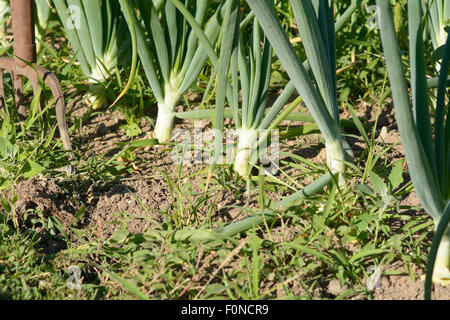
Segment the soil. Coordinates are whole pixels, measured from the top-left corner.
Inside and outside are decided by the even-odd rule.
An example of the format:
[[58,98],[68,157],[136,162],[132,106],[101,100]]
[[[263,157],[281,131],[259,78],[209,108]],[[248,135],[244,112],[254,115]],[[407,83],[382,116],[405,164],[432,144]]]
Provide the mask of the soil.
[[[18,216],[23,218],[37,208],[46,217],[54,216],[66,227],[74,224],[94,230],[100,229],[104,237],[110,236],[121,225],[114,222],[125,219],[129,230],[134,233],[144,232],[152,223],[162,223],[162,212],[174,212],[173,204],[180,200],[187,212],[184,218],[187,222],[192,219],[201,221],[212,212],[214,219],[225,223],[243,214],[240,209],[232,206],[242,206],[245,200],[243,196],[236,197],[235,192],[220,188],[205,194],[200,188],[205,179],[205,174],[186,179],[189,175],[209,168],[204,164],[185,165],[181,173],[181,182],[178,186],[178,166],[162,147],[152,147],[152,150],[139,150],[133,162],[134,173],[115,181],[97,185],[90,185],[89,181],[74,181],[38,178],[22,181],[15,188],[15,193],[20,196],[16,206]],[[107,110],[87,120],[83,125],[81,131],[73,137],[74,143],[82,156],[82,161],[103,154],[109,158],[121,150],[113,146],[118,142],[126,141],[126,136],[120,126],[127,123],[120,112]],[[380,287],[374,290],[373,295],[374,299],[405,299],[410,300],[423,299],[423,281],[419,279],[423,271],[416,268],[415,275],[417,280],[413,282],[410,276],[382,276]],[[378,136],[388,144],[398,142],[399,136],[395,126],[392,108],[386,107],[378,121]],[[327,283],[319,283],[312,293],[314,297],[332,298],[342,293],[347,288],[341,288],[337,280]],[[324,151],[314,146],[317,141],[314,137],[307,137],[308,147],[295,151],[304,157],[316,162],[325,163]],[[39,246],[47,253],[55,253],[65,248],[65,243],[56,241],[43,233]],[[192,199],[179,199],[177,188],[191,187],[193,199],[205,198],[205,204],[195,209],[187,207]],[[375,117],[375,111],[361,104],[358,115],[373,123]],[[436,285],[433,299],[450,299],[450,287],[444,288]],[[79,102],[71,112],[72,119],[82,117],[89,110]],[[284,237],[288,239],[295,235],[295,228],[291,226],[281,226]],[[298,278],[290,282],[294,294],[304,294]],[[394,160],[404,157],[401,146],[395,146],[391,155]],[[350,140],[356,156],[364,150],[364,144]],[[78,221],[74,218],[83,203],[86,206],[82,220]],[[404,202],[419,205],[417,198],[412,193]],[[258,207],[255,197],[250,196],[248,208]],[[280,295],[284,295],[280,283],[266,284],[268,288],[277,286]],[[143,132],[150,132],[150,126],[144,122],[140,124]],[[268,195],[274,200],[279,200],[283,195],[273,193]],[[188,122],[176,124],[181,128],[189,128],[192,124]],[[393,270],[399,270],[402,266],[392,266]],[[362,295],[352,299],[363,299]]]

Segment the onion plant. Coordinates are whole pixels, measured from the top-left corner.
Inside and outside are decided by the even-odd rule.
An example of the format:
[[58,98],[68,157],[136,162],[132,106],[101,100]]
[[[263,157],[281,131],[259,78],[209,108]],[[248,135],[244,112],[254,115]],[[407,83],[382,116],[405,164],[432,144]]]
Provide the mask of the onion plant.
[[[252,32],[247,36],[242,30],[245,25],[245,19],[240,24],[241,32],[235,35],[239,38],[231,59],[231,94],[228,101],[231,107],[231,117],[234,121],[234,125],[237,131],[238,143],[234,161],[234,169],[241,177],[249,178],[251,166],[257,162],[257,157],[262,154],[270,141],[269,136],[276,127],[284,120],[294,119],[301,121],[311,121],[307,114],[291,112],[303,101],[299,97],[285,109],[286,104],[296,91],[292,82],[288,83],[271,106],[268,105],[268,95],[272,71],[273,51],[270,43],[263,33],[257,18],[253,18],[253,25]],[[309,63],[305,67],[309,69]]]
[[[445,29],[448,25],[450,17],[450,2],[443,0],[422,0],[422,7],[425,14],[425,20],[427,24],[428,34],[431,40],[432,45],[435,52],[433,56],[438,61],[442,49],[445,44],[447,33]],[[436,69],[439,73],[440,67],[440,63],[437,61],[435,66]]]
[[435,50],[445,44],[447,37],[447,33],[444,28],[448,25],[450,17],[450,2],[446,0],[423,0],[422,2],[424,10],[427,10],[428,15],[427,24],[429,33],[433,46]]
[[[35,32],[37,40],[45,41],[44,40],[47,30],[49,26],[51,11],[51,6],[50,0],[35,0],[36,11],[35,28]],[[36,41],[37,52],[39,52],[41,46],[39,41]]]
[[80,0],[53,0],[54,5],[64,28],[64,31],[74,51],[77,61],[79,62],[83,72],[88,79],[90,85],[88,97],[94,108],[98,108],[104,105],[107,100],[106,93],[104,89],[104,85],[115,71],[119,65],[127,63],[129,59],[131,45],[130,34],[126,23],[121,13],[121,7],[117,0],[102,1]]
[[[340,162],[343,166],[344,160],[351,160],[353,155],[347,143],[343,138],[336,122],[332,118],[321,97],[312,80],[306,73],[311,68],[307,60],[303,65],[292,47],[290,42],[280,25],[269,3],[265,1],[247,1],[251,7],[263,6],[261,11],[253,10],[259,24],[263,26],[266,36],[275,48],[275,52],[286,52],[283,60],[285,68],[290,70],[291,77],[295,78],[296,71],[302,74],[288,84],[282,94],[289,98],[298,86],[302,96],[298,98],[289,106],[282,111],[282,107],[276,112],[275,103],[266,115],[267,120],[274,119],[265,134],[278,125],[281,119],[287,119],[290,111],[301,101],[303,96],[307,96],[309,101],[313,100],[313,114],[315,118],[321,120],[321,128],[327,129],[327,133],[332,136],[330,132],[335,133],[338,140],[338,149],[342,150]],[[228,30],[222,40],[220,55],[216,53],[201,29],[179,0],[170,0],[182,11],[205,48],[212,63],[218,71],[217,91],[222,93],[216,97],[215,119],[216,123],[216,128],[225,115],[224,110],[225,94],[232,90],[232,86],[227,86],[228,68],[227,61],[232,60],[236,66],[236,52],[233,59],[233,44],[236,51],[236,17],[232,18],[240,1],[232,0],[227,1],[227,13],[224,19],[224,30]],[[184,240],[207,241],[229,237],[263,223],[272,221],[278,217],[278,212],[286,209],[300,200],[308,197],[317,192],[332,181],[334,175],[337,174],[343,178],[343,170],[334,170],[333,174],[328,173],[301,190],[271,207],[255,215],[224,227],[216,231],[196,230],[180,230],[174,233],[175,240]],[[327,25],[332,30],[336,31],[342,28],[359,5],[360,1],[354,0],[338,20],[335,28]],[[234,87],[233,97],[227,97],[234,112],[233,117],[239,119],[239,114],[236,110],[237,102],[236,86]],[[313,7],[312,15],[315,27],[320,30],[319,23]],[[220,131],[217,131],[216,147],[220,149],[221,142]],[[267,116],[270,112],[278,113],[275,119]],[[332,6],[330,6],[328,12],[330,14],[328,22],[335,21],[331,18]],[[234,67],[233,78],[236,84],[236,71]],[[313,41],[306,37],[301,41]],[[329,35],[330,39],[335,40],[334,35]],[[331,72],[325,74],[333,78]],[[334,137],[329,137],[329,141],[333,141]],[[316,37],[317,41],[325,38]],[[282,39],[280,44],[276,38]],[[315,56],[310,54],[308,59]],[[328,58],[326,52],[323,56]],[[324,34],[327,29],[323,29]],[[271,32],[271,37],[267,36]],[[316,67],[316,63],[311,65]],[[228,91],[224,90],[228,87]]]
[[[287,100],[292,94],[293,90],[289,90],[291,94],[281,94],[268,113],[266,111],[269,86],[271,77],[272,51],[270,43],[263,35],[257,19],[255,17],[253,25],[253,32],[247,38],[243,32],[239,34],[239,43],[232,57],[231,66],[232,72],[232,98],[230,102],[235,126],[238,132],[238,145],[234,163],[234,170],[243,177],[248,177],[250,173],[249,162],[255,163],[258,150],[257,147],[259,138],[277,116]],[[240,92],[242,92],[242,97],[238,97]]]
[[324,137],[327,153],[327,164],[333,174],[338,174],[340,184],[345,183],[345,161],[352,161],[353,157],[352,151],[342,134],[340,126],[337,96],[336,62],[336,46],[334,12],[334,1],[321,0],[317,1],[306,0],[298,1],[290,1],[306,55],[312,71],[312,77],[307,73],[300,59],[278,20],[271,4],[267,1],[247,0],[248,4],[258,19],[265,34],[289,76],[297,91],[302,98],[313,117]]
[[[292,109],[281,112],[286,103],[295,91],[295,84],[291,80],[271,108],[267,109],[267,95],[270,78],[272,55],[271,45],[267,40],[263,40],[258,20],[255,19],[251,44],[247,45],[249,52],[246,52],[245,36],[242,28],[253,16],[253,12],[240,22],[241,32],[234,36],[239,39],[234,47],[231,45],[231,51],[227,53],[222,47],[219,57],[214,51],[210,44],[203,42],[205,48],[209,48],[208,54],[213,65],[217,70],[229,53],[232,61],[232,85],[225,85],[228,70],[220,70],[218,77],[218,83],[223,81],[222,89],[228,88],[226,93],[231,109],[231,114],[239,133],[238,151],[234,164],[235,170],[245,177],[249,172],[248,160],[252,157],[255,161],[256,152],[256,141],[264,142],[270,132],[283,120],[292,117],[290,113],[296,105],[291,105]],[[223,118],[226,114],[223,102],[219,96],[216,100],[215,115],[216,136],[215,155],[212,166],[213,168],[218,157],[217,150],[221,150],[222,139],[220,135]],[[342,28],[348,19],[358,6],[359,1],[353,1],[345,12],[336,23],[336,29]],[[232,31],[235,26],[224,24],[223,30],[229,35],[230,45],[234,40]],[[170,0],[185,14],[185,9],[178,0]],[[304,61],[305,70],[310,71],[310,62]],[[195,26],[195,21],[186,14],[186,18]],[[299,117],[307,119],[304,115],[294,115]],[[204,40],[200,31],[199,40]],[[329,23],[334,24],[333,15]],[[260,49],[260,41],[265,43]],[[227,46],[224,41],[221,47]],[[335,105],[337,109],[337,102],[334,98]],[[243,92],[239,98],[239,91]],[[348,147],[344,139],[343,144]],[[336,39],[331,36],[332,41]],[[198,25],[196,30],[200,29]]]
[[[423,35],[424,31],[423,19],[424,15],[420,0],[408,0],[409,47],[411,76],[411,85],[412,99],[410,98],[408,85],[402,64],[401,55],[393,23],[391,5],[389,0],[377,0],[379,11],[380,30],[385,57],[392,89],[393,101],[398,125],[407,160],[410,175],[418,197],[427,213],[431,216],[434,221],[436,228],[445,230],[437,252],[435,266],[433,272],[433,281],[445,284],[450,283],[450,226],[447,221],[450,209],[450,118],[446,93],[446,84],[450,62],[450,42],[448,36],[445,44],[438,84],[435,111],[430,112],[430,97],[426,84],[426,66]],[[444,225],[439,227],[441,220]]]
[[[137,37],[139,57],[148,80],[154,96],[157,101],[158,113],[153,135],[162,144],[170,141],[173,129],[177,103],[183,95],[196,81],[207,60],[208,56],[183,16],[171,2],[167,0],[155,1],[135,0],[139,15],[135,15],[133,19]],[[209,16],[209,11],[212,1],[196,0],[198,1],[187,1],[189,7],[194,13],[197,23],[202,27],[210,42],[214,45],[218,38],[220,26],[217,16],[221,10],[216,10],[214,16]]]

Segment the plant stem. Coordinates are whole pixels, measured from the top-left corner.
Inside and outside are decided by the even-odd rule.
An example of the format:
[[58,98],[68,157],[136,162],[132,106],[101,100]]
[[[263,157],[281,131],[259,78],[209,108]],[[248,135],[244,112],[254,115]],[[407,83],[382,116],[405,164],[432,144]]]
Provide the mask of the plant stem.
[[450,284],[450,227],[448,227],[442,238],[436,255],[436,259],[433,272],[433,279],[432,279],[434,283],[439,283],[445,286]]
[[338,183],[340,187],[346,184],[345,173],[345,155],[343,143],[342,138],[340,140],[338,139],[331,141],[326,141],[327,164],[333,174],[338,174]]
[[158,113],[154,131],[154,135],[157,140],[161,143],[166,143],[170,142],[174,125],[175,115],[176,115],[175,110],[176,104],[179,98],[178,89],[181,83],[181,77],[173,73],[170,79],[169,83],[166,83],[164,89],[164,101],[158,103]]
[[88,103],[91,105],[93,110],[96,110],[101,108],[105,105],[107,104],[107,98],[104,86],[103,85],[99,83],[94,83],[96,84],[91,84],[88,89],[87,96]]
[[238,133],[238,144],[237,151],[234,164],[234,169],[240,176],[244,177],[248,177],[250,172],[249,171],[249,164],[250,158],[255,148],[257,141],[258,136],[257,134],[257,130],[253,129],[241,128]]
[[154,135],[157,140],[161,143],[166,143],[170,142],[173,129],[175,116],[174,109],[174,105],[168,105],[164,103],[158,105],[158,111],[157,118],[154,131]]

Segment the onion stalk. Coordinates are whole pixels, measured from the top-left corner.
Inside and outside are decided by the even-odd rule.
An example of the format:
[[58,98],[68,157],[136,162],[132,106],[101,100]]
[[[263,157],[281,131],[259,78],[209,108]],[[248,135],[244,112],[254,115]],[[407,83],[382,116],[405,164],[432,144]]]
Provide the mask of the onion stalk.
[[41,49],[41,45],[40,41],[44,42],[45,40],[46,33],[49,27],[51,11],[50,0],[35,0],[36,13],[35,26],[35,30],[36,40],[36,51],[39,53]]
[[[247,179],[250,175],[251,164],[256,163],[258,155],[264,151],[261,146],[267,147],[268,133],[266,132],[271,126],[276,118],[280,122],[285,119],[278,119],[280,112],[295,91],[295,87],[290,83],[278,97],[271,107],[268,107],[268,94],[271,76],[271,68],[273,51],[269,42],[263,35],[258,19],[253,18],[253,31],[247,38],[242,31],[237,36],[239,37],[238,44],[233,53],[231,60],[232,86],[231,84],[232,96],[229,101],[238,137],[238,143],[234,163],[234,170],[241,176]],[[289,114],[285,113],[284,118]]]
[[250,174],[249,162],[253,162],[251,158],[255,151],[254,149],[257,143],[258,139],[258,131],[255,129],[242,128],[238,130],[238,144],[234,164],[234,170],[241,176],[247,178]]
[[[264,128],[260,127],[267,104],[267,99],[271,73],[272,53],[272,49],[267,39],[263,39],[261,30],[257,19],[254,19],[253,28],[253,33],[247,39],[243,33],[238,33],[239,43],[234,52],[231,65],[233,82],[232,83],[233,97],[231,101],[231,106],[236,128],[238,132],[238,144],[234,164],[234,170],[240,175],[247,178],[250,174],[249,162],[253,162],[255,151],[259,134]],[[242,91],[241,106],[239,106],[239,92]],[[272,118],[264,122],[270,124]]]
[[423,0],[422,3],[424,11],[426,10],[427,14],[427,18],[428,32],[430,36],[433,46],[435,50],[445,44],[447,37],[447,33],[445,29],[449,24],[450,14],[450,2],[446,0]]
[[[333,174],[337,174],[341,186],[345,183],[345,161],[353,161],[353,152],[341,132],[337,99],[336,60],[335,51],[336,46],[334,14],[333,15],[334,1],[321,0],[312,2],[312,0],[290,1],[298,27],[302,41],[314,78],[309,76],[275,14],[273,7],[268,1],[246,0],[260,23],[266,35],[299,94],[303,99],[324,137],[327,153],[327,164]],[[355,8],[358,1],[353,1],[351,5]]]
[[423,21],[424,13],[420,0],[408,0],[408,19],[412,101],[409,95],[409,89],[402,63],[400,51],[392,17],[392,8],[389,0],[377,0],[379,11],[380,32],[391,86],[396,116],[402,142],[405,152],[410,175],[418,197],[425,210],[432,218],[437,231],[443,228],[442,238],[436,254],[436,259],[433,271],[433,282],[445,285],[450,284],[450,224],[439,227],[444,215],[448,215],[450,199],[450,117],[446,103],[446,86],[450,61],[450,42],[448,36],[445,42],[437,89],[437,97],[435,103],[435,112],[430,113],[430,96],[426,84],[426,67],[423,35],[424,31]]
[[88,79],[89,87],[87,95],[87,99],[94,109],[102,107],[107,103],[107,99],[105,85],[118,66],[128,63],[130,55],[131,44],[130,35],[126,22],[122,15],[119,2],[115,0],[103,1],[79,0],[53,0],[58,15],[64,28],[64,31],[80,65],[83,72]]
[[[428,35],[430,36],[433,47],[439,57],[440,51],[445,44],[447,36],[445,28],[449,26],[450,12],[450,2],[445,0],[422,0],[422,7],[426,15],[426,19],[428,30]],[[440,66],[439,62],[436,62],[436,69],[439,73],[440,70]]]
[[[153,134],[160,143],[166,143],[170,141],[173,129],[177,103],[184,94],[196,81],[206,62],[208,55],[199,43],[198,39],[183,16],[171,2],[167,0],[154,1],[140,0],[134,0],[140,15],[133,16],[133,22],[137,35],[139,57],[158,106],[158,114]],[[196,21],[203,29],[211,43],[215,44],[218,38],[220,26],[217,17],[221,10],[216,10],[212,17],[208,15],[211,5],[211,1],[197,0],[194,5],[192,1],[190,7],[194,12]]]
[[[233,84],[223,84],[221,89],[227,88],[226,94],[230,105],[231,113],[238,131],[238,148],[234,168],[239,174],[247,176],[249,172],[248,167],[248,161],[253,158],[254,163],[255,157],[254,153],[257,149],[253,144],[257,139],[254,135],[268,137],[268,131],[272,130],[284,119],[289,117],[289,113],[281,113],[283,118],[279,117],[282,109],[294,92],[296,88],[292,79],[267,113],[267,95],[270,78],[272,50],[269,41],[264,40],[262,51],[258,42],[263,42],[259,24],[255,18],[253,33],[253,44],[249,45],[244,44],[243,32],[234,36],[238,39],[239,46],[235,45],[228,53],[222,48],[220,55],[220,59],[201,31],[200,28],[178,0],[171,0],[183,13],[193,27],[204,47],[208,49],[208,54],[213,65],[217,69],[229,53],[231,61]],[[337,135],[337,141],[342,141],[343,147],[341,151],[335,137],[329,139],[329,165],[336,171],[342,172],[345,168],[341,159],[352,160],[352,153],[346,141]],[[215,157],[212,162],[211,171],[214,167],[222,143],[219,134],[223,126],[223,119],[229,111],[224,109],[224,102],[217,98],[214,113],[216,132]],[[355,0],[338,20],[334,31],[341,29],[350,16],[357,8],[360,1]],[[228,35],[232,35],[233,26],[225,23],[223,29]],[[240,28],[253,18],[253,12],[241,22]],[[228,74],[227,69],[219,72],[218,89],[221,78]],[[331,100],[334,105],[334,110],[338,110],[336,98],[331,96]],[[240,88],[242,92],[242,102],[239,108],[239,92]],[[203,112],[193,112],[192,114],[198,117],[203,117]],[[304,70],[310,70],[309,62],[305,61]],[[237,41],[230,36],[229,43],[232,44]],[[249,47],[250,52],[244,52],[245,47]],[[292,73],[297,73],[297,69],[291,68]],[[341,157],[335,157],[338,153],[345,154]],[[180,117],[186,118],[185,114],[179,113]],[[336,41],[332,35],[329,41]],[[227,43],[223,42],[221,47],[226,47]],[[331,16],[330,24],[335,24]],[[222,82],[226,82],[226,77]],[[290,45],[289,40],[286,41]]]

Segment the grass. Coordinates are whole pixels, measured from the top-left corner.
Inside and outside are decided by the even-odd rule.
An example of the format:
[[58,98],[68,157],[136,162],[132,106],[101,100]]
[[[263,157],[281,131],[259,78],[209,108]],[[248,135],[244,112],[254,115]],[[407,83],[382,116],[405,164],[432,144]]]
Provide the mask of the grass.
[[[48,222],[43,221],[31,227],[14,228],[9,221],[2,221],[1,265],[2,269],[1,286],[7,290],[1,293],[2,298],[27,299],[91,298],[98,299],[125,299],[138,297],[131,289],[136,287],[144,294],[155,299],[215,299],[308,298],[313,296],[314,284],[337,278],[343,287],[347,285],[348,289],[341,294],[347,296],[361,292],[369,299],[371,294],[364,289],[365,270],[372,264],[387,265],[395,260],[423,265],[425,249],[421,240],[432,225],[424,218],[397,214],[394,206],[388,210],[379,207],[380,197],[368,196],[361,191],[334,195],[335,202],[326,202],[333,194],[326,194],[303,206],[300,213],[298,208],[287,212],[276,228],[267,230],[256,230],[243,239],[207,245],[171,242],[171,227],[176,228],[176,219],[167,216],[168,225],[154,225],[143,233],[133,234],[127,230],[126,221],[129,216],[123,212],[113,223],[120,223],[120,228],[108,239],[104,239],[94,230],[79,228],[69,228],[76,241],[68,242],[68,248],[53,255],[39,254],[36,228],[38,224],[47,224],[44,232],[61,241],[67,236],[57,228],[49,229]],[[81,290],[71,290],[66,287],[71,274],[64,271],[73,265],[80,267],[83,282]],[[413,234],[405,227],[393,233],[389,228],[389,219],[406,219],[406,224],[423,228]],[[289,226],[300,226],[293,236]],[[48,283],[59,289],[49,291]],[[369,202],[363,207],[361,198]]]
[[[132,234],[127,228],[127,221],[133,217],[121,211],[113,223],[120,226],[109,239],[102,238],[101,232],[76,225],[70,228],[58,227],[57,220],[49,217],[30,222],[20,222],[17,229],[5,215],[0,223],[3,241],[0,246],[2,275],[0,285],[7,290],[1,293],[1,298],[26,299],[121,299],[138,298],[142,294],[155,299],[308,299],[313,297],[332,298],[326,292],[318,293],[316,288],[326,286],[326,282],[336,278],[344,289],[339,298],[360,294],[370,299],[372,294],[365,289],[366,269],[372,265],[387,265],[396,261],[424,266],[427,243],[421,242],[433,225],[425,216],[416,217],[398,213],[400,199],[409,192],[408,185],[402,181],[402,159],[391,167],[381,162],[375,168],[388,167],[385,171],[371,172],[366,184],[360,184],[363,173],[359,169],[352,172],[353,186],[343,193],[334,188],[284,213],[277,225],[257,229],[242,238],[237,237],[228,241],[208,244],[178,243],[172,241],[173,230],[183,226],[201,226],[206,229],[217,227],[218,222],[210,217],[195,216],[195,208],[201,207],[208,195],[197,197],[194,189],[201,189],[202,185],[182,184],[181,171],[177,172],[173,181],[165,171],[161,173],[172,187],[169,209],[162,213],[164,224],[153,223],[144,233]],[[81,170],[79,180],[74,188],[91,183],[99,183],[115,178],[108,175],[101,159],[90,159],[89,168],[98,173],[85,175]],[[53,254],[46,254],[39,250],[42,235],[66,244],[66,249]],[[66,271],[71,266],[79,266],[82,279],[81,290],[71,290],[66,286],[72,274]],[[292,157],[289,161],[293,169],[301,165],[312,171],[317,170]],[[391,222],[400,218],[405,225],[397,230],[391,230]],[[276,190],[278,183],[268,181],[263,188]],[[385,151],[386,147],[377,143],[372,149]],[[211,189],[221,189],[220,179]],[[231,186],[234,193],[244,186]],[[281,178],[285,184],[291,183],[287,178]],[[403,205],[402,210],[414,210]],[[411,232],[411,227],[416,227],[417,231]],[[49,290],[49,283],[56,290]],[[70,241],[65,240],[70,232]]]
[[[301,152],[308,148],[316,153],[325,146],[318,136],[295,136],[281,141],[281,149],[289,147],[289,152],[282,153],[282,173],[275,177],[253,178],[251,195],[246,194],[246,181],[235,177],[229,166],[219,166],[207,192],[203,193],[208,167],[179,165],[175,166],[161,164],[145,154],[153,153],[167,159],[173,146],[142,148],[112,145],[99,155],[89,149],[84,128],[104,111],[88,111],[82,118],[73,116],[75,106],[87,87],[79,66],[69,59],[68,48],[56,51],[44,47],[37,62],[57,73],[66,92],[70,130],[77,152],[77,173],[69,178],[61,169],[67,164],[58,139],[54,139],[55,117],[52,109],[30,123],[26,131],[18,118],[11,99],[6,102],[11,119],[2,121],[2,135],[14,148],[5,148],[9,152],[1,171],[2,183],[8,179],[12,188],[1,190],[0,223],[0,299],[318,299],[373,298],[373,292],[367,289],[366,282],[372,266],[381,266],[384,275],[407,274],[416,281],[414,267],[425,268],[433,224],[420,208],[401,202],[413,191],[402,157],[392,162],[392,145],[379,141],[376,123],[361,123],[357,130],[350,129],[345,132],[348,138],[362,150],[348,170],[349,189],[343,190],[331,185],[321,193],[280,213],[277,221],[225,240],[202,243],[173,241],[174,231],[183,228],[213,230],[233,219],[239,219],[304,186],[308,175],[318,177],[326,173],[325,167]],[[355,106],[364,102],[382,111],[382,102],[390,93],[384,89],[386,81],[376,31],[368,28],[359,20],[368,19],[367,15],[356,18],[338,40],[338,50],[344,51],[344,58],[338,61],[338,68],[351,67],[338,77],[339,104]],[[119,210],[108,224],[116,229],[111,235],[105,235],[108,226],[97,223],[87,223],[86,206],[90,205],[90,197],[130,179],[160,182],[167,186],[169,195],[163,208],[149,207],[132,192],[148,227],[137,233],[130,232],[136,214]],[[18,217],[14,214],[21,195],[13,196],[18,183],[32,178],[58,181],[77,209],[73,223],[67,225],[37,208],[30,208],[25,216]],[[118,108],[124,119],[117,131],[129,143],[145,137],[141,119],[151,127],[153,119],[148,106],[155,104],[145,79],[139,78]],[[107,84],[111,102],[124,86],[127,70],[117,70],[119,81]],[[342,289],[335,296],[329,293],[326,286],[336,279]],[[47,37],[47,44],[62,33],[55,27]],[[274,85],[285,82],[279,66],[274,65],[280,71],[273,81]],[[206,83],[200,80],[192,92],[204,92]],[[148,169],[150,176],[141,176],[134,166]],[[79,270],[81,289],[72,288],[77,283]],[[57,245],[58,250],[48,250],[47,244]],[[224,212],[237,212],[233,217],[227,217]],[[192,105],[197,104],[186,96],[184,100]],[[286,14],[281,3],[279,14]],[[220,199],[224,194],[230,203]]]

